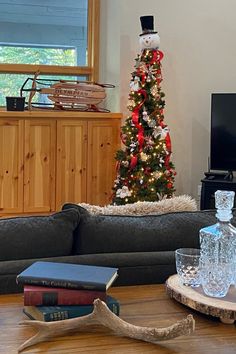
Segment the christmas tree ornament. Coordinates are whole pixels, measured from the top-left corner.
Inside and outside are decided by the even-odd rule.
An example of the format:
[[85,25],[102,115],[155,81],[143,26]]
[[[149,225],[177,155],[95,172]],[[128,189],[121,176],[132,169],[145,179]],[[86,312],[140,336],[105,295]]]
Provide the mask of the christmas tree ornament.
[[127,161],[123,161],[121,162],[124,167],[128,167],[129,166],[129,162]]
[[155,85],[151,88],[151,93],[154,97],[158,98],[159,90],[158,91],[158,87],[159,86]]
[[143,114],[143,119],[144,121],[148,121],[149,119],[148,113],[145,111],[143,111],[142,116]]
[[162,130],[163,129],[159,126],[155,126],[153,130],[152,134],[154,138],[155,139],[160,136],[161,136]]
[[117,197],[123,199],[127,197],[131,196],[131,192],[129,190],[127,186],[123,186],[120,190],[119,188],[116,193]]
[[140,155],[141,160],[143,161],[147,161],[148,159],[148,155],[145,153],[141,152]]
[[153,119],[148,121],[148,126],[154,128],[156,125],[156,121]]
[[153,173],[153,177],[156,179],[162,178],[160,177],[164,174],[163,173],[159,171],[155,171]]
[[[142,29],[143,33],[139,36],[144,40],[140,53],[135,60],[135,68],[131,78],[128,106],[130,113],[121,129],[121,138],[123,145],[123,150],[118,150],[116,154],[117,166],[116,170],[118,178],[114,181],[112,203],[118,205],[140,201],[155,201],[171,197],[175,191],[174,186],[174,177],[176,174],[171,158],[172,149],[169,128],[164,122],[165,94],[162,92],[160,84],[162,80],[161,67],[161,61],[163,58],[163,53],[158,49],[160,41],[157,33],[153,28],[153,16],[143,16],[141,19]],[[158,41],[153,40],[157,35]],[[144,36],[148,36],[146,42]]]
[[135,76],[134,80],[130,82],[130,87],[132,91],[138,91],[140,88],[140,81],[139,77]]

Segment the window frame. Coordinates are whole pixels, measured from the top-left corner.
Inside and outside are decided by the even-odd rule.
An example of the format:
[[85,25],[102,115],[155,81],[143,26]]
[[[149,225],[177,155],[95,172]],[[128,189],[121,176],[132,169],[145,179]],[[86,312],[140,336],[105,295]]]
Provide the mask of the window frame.
[[100,29],[99,31],[100,21],[100,0],[88,0],[88,66],[61,66],[47,65],[25,64],[0,64],[0,73],[25,74],[34,74],[38,71],[42,75],[53,75],[76,76],[87,76],[89,81],[93,81],[94,82],[98,81],[99,73],[99,37]]

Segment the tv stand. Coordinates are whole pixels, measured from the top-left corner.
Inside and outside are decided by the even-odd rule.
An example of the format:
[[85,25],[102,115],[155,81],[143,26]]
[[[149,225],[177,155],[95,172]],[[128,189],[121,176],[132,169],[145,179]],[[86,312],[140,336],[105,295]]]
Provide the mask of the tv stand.
[[[232,172],[228,175],[230,176],[225,175],[225,177],[221,178],[217,177],[212,174],[213,178],[209,175],[205,178],[201,180],[202,184],[201,192],[200,209],[202,210],[211,209],[215,209],[215,198],[214,193],[218,190],[223,190],[234,191],[236,194],[236,180],[233,176]],[[236,199],[235,197],[235,201],[236,203]]]
[[229,180],[232,181],[233,179],[233,172],[232,171],[228,171],[228,172],[224,178],[225,180]]
[[206,179],[211,180],[227,180],[232,181],[233,179],[233,173],[232,171],[224,172],[211,172],[209,171],[204,173],[206,178]]

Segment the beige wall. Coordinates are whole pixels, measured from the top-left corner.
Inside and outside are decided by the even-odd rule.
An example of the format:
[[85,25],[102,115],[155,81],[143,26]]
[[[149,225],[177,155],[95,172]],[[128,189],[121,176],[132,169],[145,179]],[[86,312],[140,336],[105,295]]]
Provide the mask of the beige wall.
[[129,84],[134,64],[134,60],[139,50],[138,40],[141,29],[139,17],[143,15],[154,15],[155,21],[155,28],[159,33],[161,40],[160,49],[164,52],[163,67],[163,79],[162,88],[166,95],[165,121],[170,126],[173,149],[173,159],[178,173],[175,184],[178,194],[185,193],[197,197],[197,187],[207,168],[207,161],[209,153],[210,105],[210,96],[212,92],[236,92],[236,0],[230,0],[111,0],[101,0],[102,5],[101,24],[101,80],[118,85],[109,95],[107,104],[111,110],[120,111],[127,115],[126,105],[128,100]]

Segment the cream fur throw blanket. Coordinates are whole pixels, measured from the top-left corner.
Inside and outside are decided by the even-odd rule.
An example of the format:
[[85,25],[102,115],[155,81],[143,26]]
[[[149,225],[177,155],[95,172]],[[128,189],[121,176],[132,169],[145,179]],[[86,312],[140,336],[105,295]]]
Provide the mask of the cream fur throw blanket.
[[138,215],[163,214],[171,212],[192,211],[197,211],[197,204],[195,200],[191,197],[187,195],[182,195],[180,196],[173,197],[169,199],[164,199],[160,201],[154,202],[137,202],[132,204],[128,204],[119,206],[109,205],[103,207],[99,206],[83,203],[77,204],[86,209],[90,213],[96,215]]

